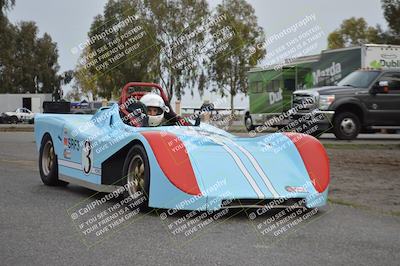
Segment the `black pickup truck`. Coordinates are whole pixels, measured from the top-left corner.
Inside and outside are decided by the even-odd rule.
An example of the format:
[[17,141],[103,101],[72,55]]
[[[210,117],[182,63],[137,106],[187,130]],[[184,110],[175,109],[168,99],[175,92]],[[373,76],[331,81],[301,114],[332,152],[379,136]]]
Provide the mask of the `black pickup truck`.
[[293,94],[293,99],[291,121],[301,121],[302,125],[307,124],[306,128],[311,135],[318,135],[324,132],[333,132],[338,139],[343,139],[348,140],[355,139],[360,132],[367,132],[378,128],[395,129],[400,129],[400,69],[394,69],[392,70],[359,70],[351,73],[340,81],[336,86],[328,86],[306,90],[296,91]]

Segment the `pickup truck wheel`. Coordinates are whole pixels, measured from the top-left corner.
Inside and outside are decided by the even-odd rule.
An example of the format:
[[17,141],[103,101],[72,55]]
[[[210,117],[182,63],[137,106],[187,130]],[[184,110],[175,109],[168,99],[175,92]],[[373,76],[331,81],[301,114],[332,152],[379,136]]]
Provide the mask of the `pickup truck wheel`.
[[247,130],[247,131],[251,131],[255,129],[255,126],[253,124],[252,119],[250,115],[246,115],[245,118],[245,126]]
[[359,118],[354,113],[348,112],[342,112],[344,113],[340,113],[335,116],[333,125],[334,125],[333,131],[336,138],[343,140],[352,140],[356,138],[359,133],[361,128],[361,124]]
[[134,145],[130,150],[125,160],[123,168],[124,184],[126,188],[124,192],[125,197],[130,197],[133,199],[132,203],[134,203],[132,209],[138,208],[138,207],[142,210],[146,210],[148,207],[150,176],[149,162],[145,149],[140,145]]
[[42,182],[46,185],[53,186],[63,186],[69,183],[62,181],[58,179],[58,166],[57,157],[55,153],[53,142],[50,135],[46,134],[43,138],[41,144],[39,155],[39,169]]

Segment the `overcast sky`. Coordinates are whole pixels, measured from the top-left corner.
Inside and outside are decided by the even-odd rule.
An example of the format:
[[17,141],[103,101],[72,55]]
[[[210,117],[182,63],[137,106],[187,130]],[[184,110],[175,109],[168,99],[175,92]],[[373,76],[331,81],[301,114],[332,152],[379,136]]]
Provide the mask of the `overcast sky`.
[[[57,0],[16,0],[16,5],[13,10],[8,13],[9,17],[12,22],[31,20],[36,22],[40,30],[40,35],[47,31],[51,36],[58,45],[59,55],[59,63],[62,71],[73,69],[76,64],[78,56],[71,53],[71,49],[84,41],[94,16],[101,13],[107,0],[67,0],[63,1]],[[316,23],[321,26],[322,30],[327,34],[337,28],[343,20],[353,16],[358,17],[364,17],[369,25],[381,24],[384,29],[388,28],[383,16],[380,4],[380,0],[348,0],[248,0],[254,8],[259,21],[259,25],[263,27],[267,37],[279,32],[285,28],[290,26],[307,15],[316,14]],[[326,38],[322,38],[317,42],[318,46],[309,53],[313,54],[318,53],[321,49],[325,49],[327,45]],[[210,6],[214,7],[221,1],[216,0],[210,0]],[[280,46],[279,41],[273,45]],[[212,100],[213,96],[208,96]]]

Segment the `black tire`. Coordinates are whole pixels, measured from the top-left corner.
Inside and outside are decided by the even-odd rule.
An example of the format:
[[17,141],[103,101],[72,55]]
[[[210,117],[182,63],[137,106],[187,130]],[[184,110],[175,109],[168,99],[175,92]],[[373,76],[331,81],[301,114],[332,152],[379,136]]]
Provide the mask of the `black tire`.
[[58,179],[58,168],[57,157],[54,151],[54,147],[53,142],[49,134],[45,134],[42,140],[39,153],[39,170],[42,182],[46,185],[51,186],[64,186],[69,183],[62,181]]
[[249,132],[255,129],[255,127],[252,120],[251,116],[248,114],[245,115],[244,123],[247,130]]
[[10,121],[11,124],[17,124],[19,121],[17,116],[11,116],[9,121]]
[[[133,202],[138,202],[141,204],[134,204],[133,210],[134,209],[139,207],[141,211],[147,210],[148,208],[149,191],[150,185],[150,166],[147,154],[145,150],[141,145],[137,144],[132,147],[129,151],[126,157],[123,167],[123,185],[126,185],[126,189],[124,191],[124,196],[133,198]],[[128,180],[131,180],[133,182],[132,178],[138,178],[140,184],[137,187],[128,185]],[[138,167],[138,171],[132,169],[132,167],[136,169],[134,164],[143,165],[143,171],[140,170],[141,166]],[[139,164],[140,160],[142,164]]]
[[360,120],[357,115],[351,112],[342,112],[340,113],[335,115],[333,123],[333,132],[337,139],[344,140],[352,140],[356,138],[359,133],[361,129],[361,124]]
[[34,118],[33,118],[29,120],[29,124],[34,124]]

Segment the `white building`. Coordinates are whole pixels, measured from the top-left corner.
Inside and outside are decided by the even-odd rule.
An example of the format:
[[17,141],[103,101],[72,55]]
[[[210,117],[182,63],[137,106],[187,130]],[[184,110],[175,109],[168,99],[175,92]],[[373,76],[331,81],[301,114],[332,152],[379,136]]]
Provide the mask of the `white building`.
[[35,113],[43,113],[43,102],[52,100],[52,94],[33,94],[26,93],[28,94],[0,94],[0,113],[3,112],[12,111],[18,108],[27,108]]

